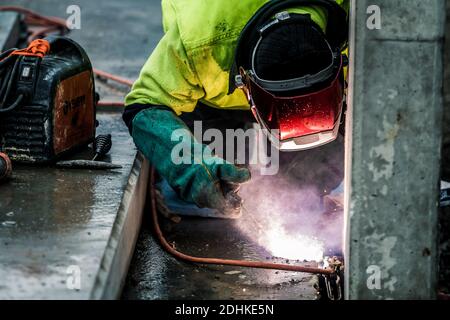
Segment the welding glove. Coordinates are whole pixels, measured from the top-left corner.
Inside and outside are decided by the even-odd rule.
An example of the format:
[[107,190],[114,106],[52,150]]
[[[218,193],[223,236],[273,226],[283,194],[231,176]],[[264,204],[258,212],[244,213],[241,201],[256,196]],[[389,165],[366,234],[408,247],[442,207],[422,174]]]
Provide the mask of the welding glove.
[[195,204],[199,207],[217,209],[222,217],[228,213],[232,215],[241,210],[242,201],[237,194],[237,187],[250,179],[250,171],[246,168],[238,167],[220,158],[213,155],[207,146],[198,142],[183,121],[176,116],[172,111],[160,108],[151,108],[142,111],[137,114],[132,123],[132,135],[137,148],[144,154],[160,175],[164,177],[182,200]]

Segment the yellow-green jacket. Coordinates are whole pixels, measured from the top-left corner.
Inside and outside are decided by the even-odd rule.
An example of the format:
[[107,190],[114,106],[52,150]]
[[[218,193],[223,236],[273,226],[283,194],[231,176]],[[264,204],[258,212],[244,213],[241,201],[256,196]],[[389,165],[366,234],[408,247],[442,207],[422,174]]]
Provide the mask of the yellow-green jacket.
[[[162,0],[162,5],[164,36],[145,64],[131,91],[126,98],[125,104],[160,105],[169,107],[179,115],[184,112],[193,112],[198,102],[217,108],[236,109],[248,109],[249,105],[241,90],[237,90],[228,95],[229,81],[229,72],[232,65],[238,39],[242,30],[251,18],[268,0]],[[326,11],[320,7],[302,7],[287,11],[305,14],[310,14],[313,21],[325,31],[327,20]],[[349,0],[337,0],[335,1],[348,11]]]

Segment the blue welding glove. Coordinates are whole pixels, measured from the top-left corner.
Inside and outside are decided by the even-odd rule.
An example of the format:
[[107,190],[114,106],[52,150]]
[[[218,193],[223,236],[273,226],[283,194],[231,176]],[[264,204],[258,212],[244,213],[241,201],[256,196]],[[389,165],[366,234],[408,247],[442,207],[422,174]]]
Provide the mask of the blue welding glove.
[[199,207],[217,209],[222,217],[228,213],[232,215],[241,210],[242,201],[237,194],[237,187],[250,179],[250,171],[246,168],[238,167],[212,154],[207,146],[198,142],[183,121],[176,116],[172,111],[155,107],[139,112],[135,117],[132,123],[132,135],[137,148],[144,154],[160,175],[164,177],[182,200],[195,204]]

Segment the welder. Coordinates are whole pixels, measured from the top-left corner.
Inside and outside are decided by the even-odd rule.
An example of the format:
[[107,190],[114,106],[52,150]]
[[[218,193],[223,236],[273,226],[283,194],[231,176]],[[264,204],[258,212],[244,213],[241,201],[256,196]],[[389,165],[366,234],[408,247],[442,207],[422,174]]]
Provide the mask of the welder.
[[[267,133],[268,138],[281,152],[281,161],[287,162],[286,171],[300,179],[311,176],[311,184],[321,174],[327,178],[322,180],[333,181],[331,186],[320,185],[319,189],[335,188],[342,179],[341,161],[327,160],[327,148],[338,149],[339,157],[343,154],[342,139],[339,134],[344,115],[344,67],[347,59],[342,53],[347,45],[349,0],[229,0],[225,1],[207,0],[162,0],[164,35],[144,66],[125,102],[126,106],[123,116],[137,147],[183,200],[222,212],[239,210],[240,200],[235,192],[238,186],[251,178],[249,170],[212,154],[199,160],[194,151],[190,155],[192,162],[175,164],[171,156],[172,150],[180,141],[171,137],[174,131],[192,135],[193,121],[203,121],[203,128],[235,129],[255,120]],[[207,145],[192,137],[189,150],[207,150]],[[304,168],[300,165],[305,158],[312,158],[317,167]]]

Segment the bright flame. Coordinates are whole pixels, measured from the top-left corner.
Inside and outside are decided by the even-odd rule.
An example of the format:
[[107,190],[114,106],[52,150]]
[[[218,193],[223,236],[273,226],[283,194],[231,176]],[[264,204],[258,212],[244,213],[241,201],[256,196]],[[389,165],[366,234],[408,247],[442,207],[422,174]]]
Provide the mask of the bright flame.
[[327,238],[315,237],[322,234],[323,209],[320,198],[312,188],[304,187],[293,184],[282,177],[266,177],[254,177],[250,183],[243,186],[240,193],[244,201],[244,213],[237,225],[242,232],[274,257],[292,260],[322,261],[324,256]]
[[283,258],[294,260],[321,261],[324,255],[324,247],[322,242],[314,238],[299,234],[294,236],[287,233],[280,225],[276,226],[272,225],[260,239],[260,245],[263,245],[273,256]]

